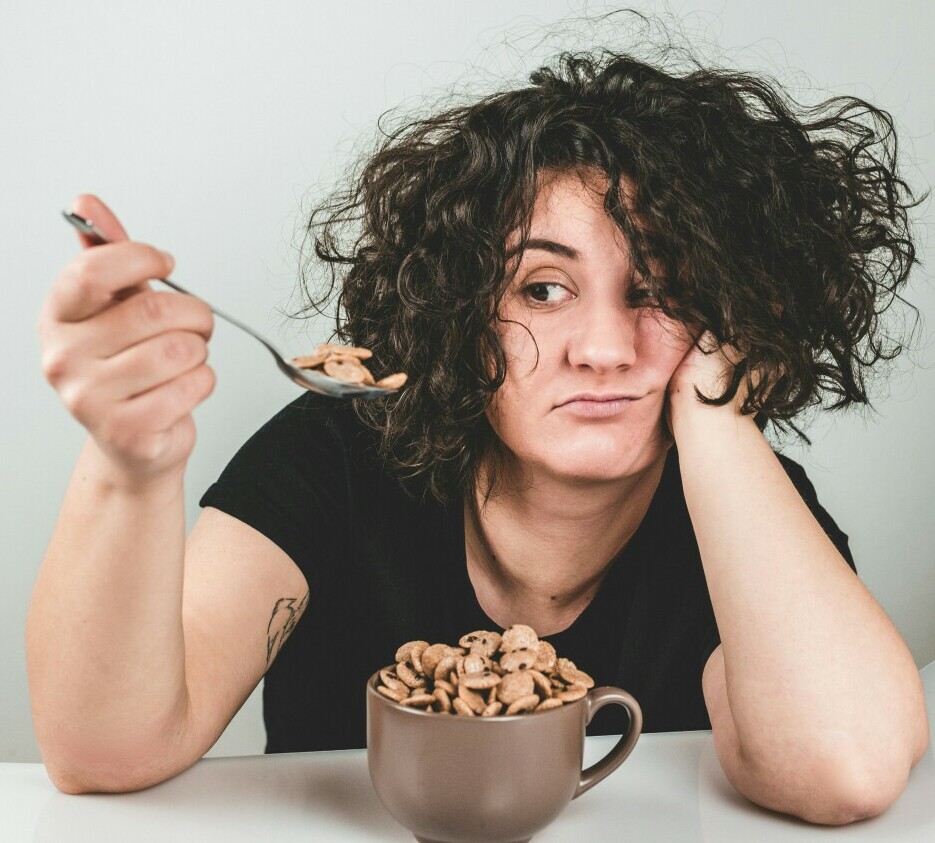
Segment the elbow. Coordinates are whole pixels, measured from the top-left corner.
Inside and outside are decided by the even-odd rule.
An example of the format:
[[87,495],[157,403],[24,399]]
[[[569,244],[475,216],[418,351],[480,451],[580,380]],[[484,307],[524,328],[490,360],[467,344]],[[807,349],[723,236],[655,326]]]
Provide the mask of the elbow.
[[850,824],[875,817],[883,813],[895,803],[905,788],[907,776],[901,779],[897,777],[891,781],[871,789],[854,790],[849,782],[837,785],[832,784],[823,789],[825,798],[808,802],[799,808],[793,808],[790,813],[812,824],[837,826]]
[[51,782],[57,790],[64,794],[71,795],[80,795],[84,794],[126,792],[131,790],[115,771],[98,770],[95,774],[82,769],[80,765],[72,765],[52,762],[45,760],[44,765],[48,776]]
[[44,766],[51,782],[55,788],[63,794],[73,795],[109,793],[124,793],[142,790],[171,778],[172,773],[161,775],[139,769],[130,770],[114,767],[98,767],[94,769],[86,769],[81,766],[57,764],[46,762]]
[[816,748],[816,742],[794,748],[787,744],[781,754],[771,753],[769,757],[732,753],[725,757],[724,771],[735,788],[744,796],[764,808],[791,815],[815,825],[846,825],[880,815],[895,803],[906,787],[914,756],[912,752],[897,751],[891,746],[886,753],[878,753],[872,758],[856,749],[850,740],[838,734],[823,750]]
[[821,762],[807,766],[794,792],[783,795],[776,794],[774,803],[766,806],[788,813],[812,824],[836,826],[850,824],[875,817],[883,813],[897,801],[907,785],[912,762],[904,756],[875,759],[875,763],[860,759],[850,752],[833,756],[827,754]]

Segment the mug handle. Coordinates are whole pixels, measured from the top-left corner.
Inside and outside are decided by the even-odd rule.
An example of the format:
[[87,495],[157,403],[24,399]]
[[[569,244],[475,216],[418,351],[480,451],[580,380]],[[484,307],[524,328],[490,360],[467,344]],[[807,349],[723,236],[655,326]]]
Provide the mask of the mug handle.
[[633,749],[641,733],[642,727],[642,713],[639,705],[633,696],[621,689],[611,686],[604,686],[590,690],[587,696],[587,716],[586,725],[590,723],[595,713],[605,705],[614,702],[627,708],[630,718],[630,725],[628,730],[608,753],[599,761],[582,771],[577,789],[572,799],[576,798],[598,783],[617,768],[626,759]]

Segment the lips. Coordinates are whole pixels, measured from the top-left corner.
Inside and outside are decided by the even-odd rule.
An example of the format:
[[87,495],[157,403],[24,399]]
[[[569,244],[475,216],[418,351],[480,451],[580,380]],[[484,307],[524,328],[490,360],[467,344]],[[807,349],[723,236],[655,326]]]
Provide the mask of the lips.
[[639,396],[625,394],[609,393],[605,394],[593,393],[581,393],[572,396],[564,400],[555,406],[559,407],[576,401],[607,402],[621,400],[636,400]]
[[632,406],[636,403],[638,399],[625,396],[612,396],[604,395],[596,397],[592,395],[590,398],[577,396],[557,407],[563,415],[567,415],[584,420],[612,419],[628,415]]

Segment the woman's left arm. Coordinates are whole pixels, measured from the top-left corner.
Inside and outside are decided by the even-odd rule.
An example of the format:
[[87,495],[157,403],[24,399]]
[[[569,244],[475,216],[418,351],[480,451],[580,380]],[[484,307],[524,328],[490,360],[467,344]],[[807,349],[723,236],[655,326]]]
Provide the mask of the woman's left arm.
[[929,737],[922,683],[912,655],[885,612],[847,564],[810,511],[752,417],[739,415],[743,395],[724,407],[705,406],[695,399],[692,384],[708,395],[719,395],[724,372],[733,364],[722,353],[703,356],[691,350],[670,384],[667,418],[678,448],[685,499],[697,540],[721,641],[705,668],[704,690],[720,763],[734,786],[754,802],[816,822],[839,824],[875,815],[886,809],[904,789],[910,769],[924,753]]

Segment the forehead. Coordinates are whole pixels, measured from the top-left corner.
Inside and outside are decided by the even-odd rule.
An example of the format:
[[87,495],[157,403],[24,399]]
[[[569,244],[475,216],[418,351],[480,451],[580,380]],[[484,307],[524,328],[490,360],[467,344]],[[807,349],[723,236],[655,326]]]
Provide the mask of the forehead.
[[[615,252],[629,252],[626,235],[603,207],[609,182],[608,177],[603,172],[595,170],[578,170],[573,171],[542,171],[537,175],[536,195],[529,222],[529,239],[545,239],[568,245],[582,253],[603,251],[609,249]],[[619,188],[620,199],[628,208],[632,206],[630,195],[631,183],[623,178]],[[520,232],[517,227],[507,239],[507,252],[512,255],[519,244]]]

